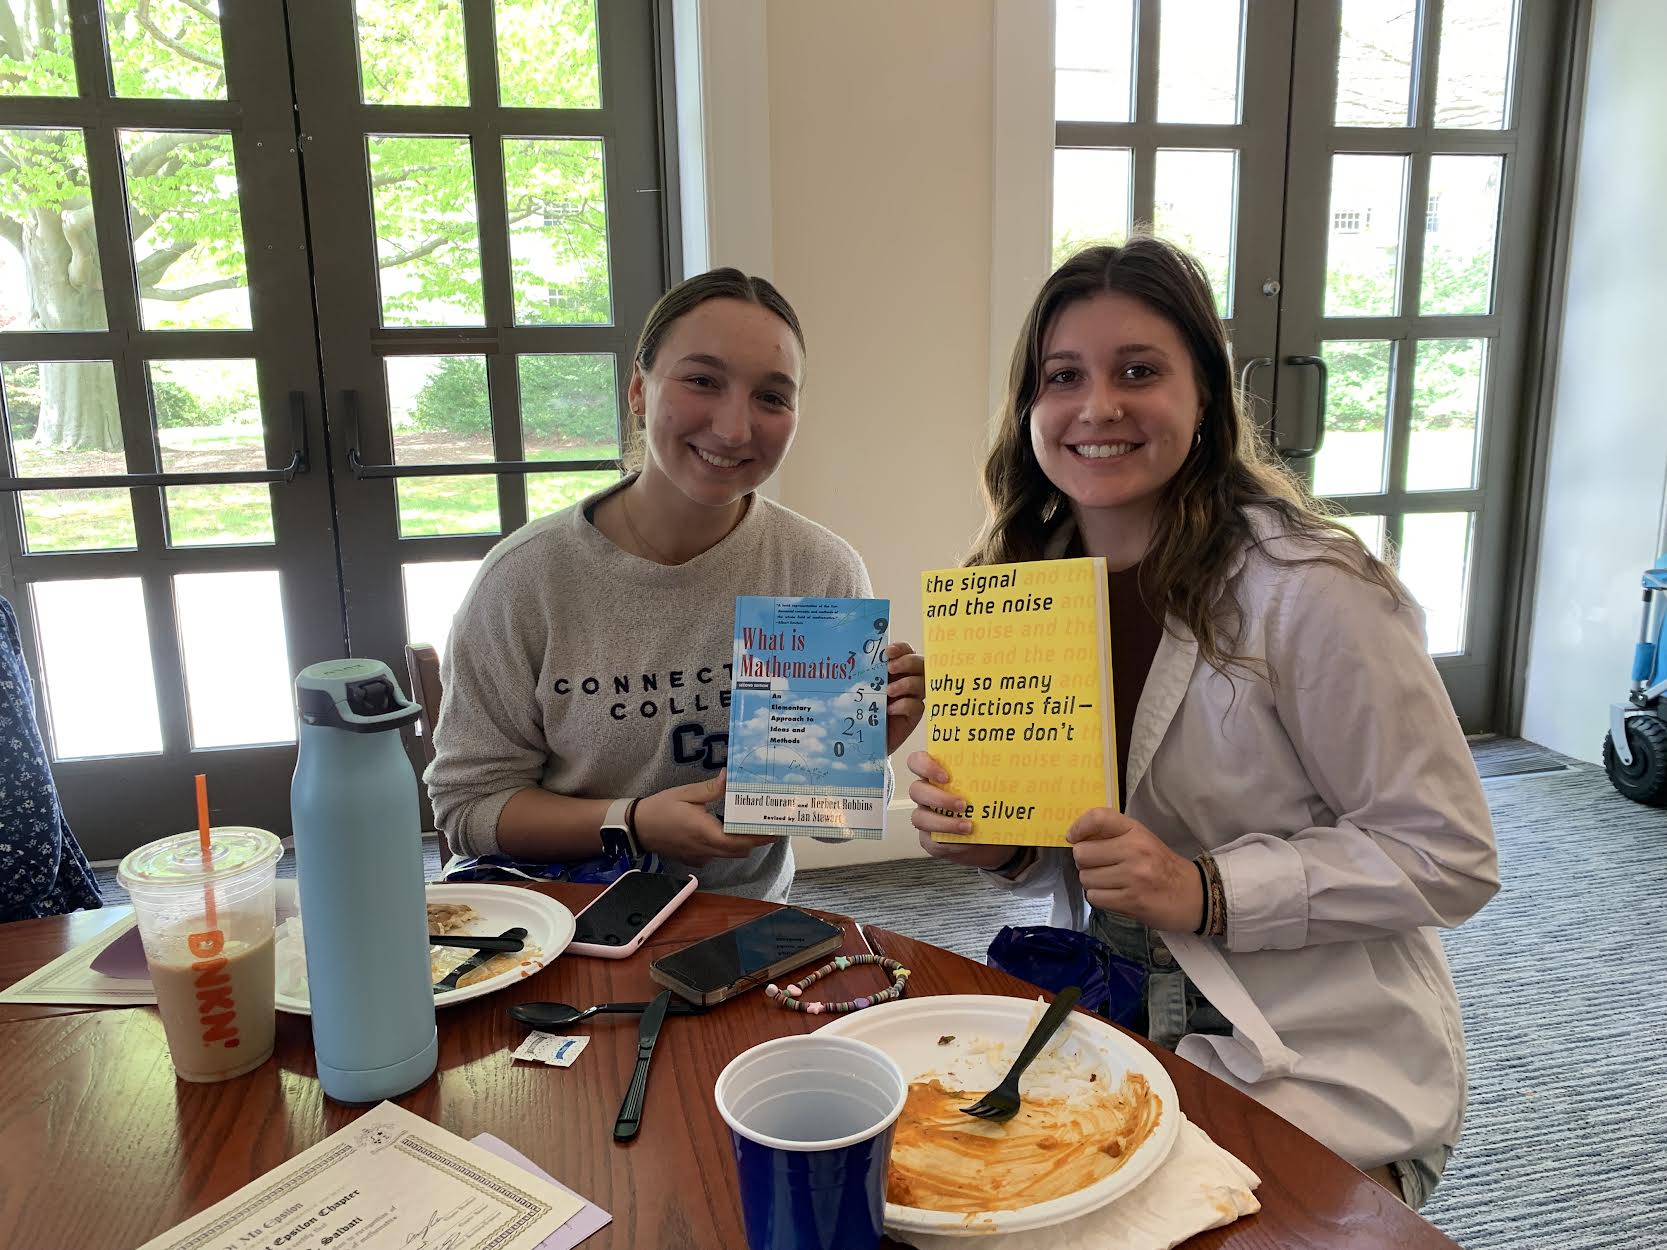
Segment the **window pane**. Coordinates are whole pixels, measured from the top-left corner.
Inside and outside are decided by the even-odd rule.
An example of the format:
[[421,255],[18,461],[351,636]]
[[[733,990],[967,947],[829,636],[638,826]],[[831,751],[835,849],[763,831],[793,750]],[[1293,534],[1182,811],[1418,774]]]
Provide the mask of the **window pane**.
[[19,226],[15,233],[0,232],[0,331],[101,330],[107,328],[102,279],[83,133],[78,130],[0,129],[0,169],[17,171],[0,176],[0,221]]
[[290,742],[296,740],[290,674],[279,574],[273,570],[176,575],[173,580],[176,614],[185,679],[192,745],[196,749]]
[[1321,495],[1348,495],[1383,491],[1387,444],[1386,439],[1395,344],[1389,341],[1335,340],[1322,343],[1322,355],[1329,369],[1326,405],[1324,442],[1314,462],[1314,493]]
[[1241,0],[1164,0],[1161,9],[1157,119],[1161,123],[1234,124],[1238,122],[1243,23]]
[[382,320],[387,326],[483,325],[484,321],[476,198],[470,141],[461,137],[376,135],[367,136],[378,259]]
[[601,108],[597,24],[594,0],[496,0],[496,30],[500,104],[512,107]]
[[[0,365],[0,390],[4,396],[11,446],[18,473],[24,476],[80,476],[120,474],[128,471],[115,397],[114,365],[108,361],[10,362]],[[32,552],[133,549],[137,544],[129,490],[104,488],[81,490],[28,491],[19,493],[25,550]]]
[[1503,157],[1486,155],[1436,155],[1431,158],[1419,311],[1427,315],[1485,314],[1490,311]]
[[1231,317],[1238,155],[1236,151],[1159,150],[1156,155],[1154,203],[1154,222],[1157,233],[1187,249],[1204,267],[1214,291],[1218,315]]
[[1343,0],[1341,9],[1335,120],[1337,126],[1409,126],[1412,115],[1412,72],[1418,21],[1417,0]]
[[543,473],[526,475],[528,519],[545,515],[573,505],[592,493],[599,491],[619,480],[621,473],[611,470],[568,473]]
[[0,12],[7,36],[0,39],[0,96],[75,96],[78,92],[71,37],[72,26],[67,4],[40,4],[35,0],[0,0]]
[[1427,645],[1431,655],[1454,654],[1463,651],[1468,602],[1468,574],[1475,514],[1459,513],[1405,515],[1398,559],[1399,574],[1426,614]]
[[1094,244],[1120,244],[1127,238],[1130,220],[1130,149],[1060,149],[1054,153],[1053,260],[1055,267],[1082,248]]
[[[228,472],[266,469],[267,459],[255,361],[247,359],[153,360],[147,367],[161,465],[163,472]],[[258,483],[165,488],[164,493],[169,540],[172,546],[230,545],[274,542],[270,486]]]
[[1328,316],[1391,316],[1398,312],[1407,156],[1340,154],[1333,156],[1324,314]]
[[443,657],[453,619],[480,563],[478,559],[405,564],[402,568],[408,643],[431,645]]
[[355,0],[362,102],[373,105],[461,106],[469,104],[464,25],[461,0]]
[[398,479],[397,486],[400,537],[405,538],[468,534],[489,534],[500,532],[500,521],[497,479],[494,475],[483,474]]
[[608,255],[608,228],[602,140],[577,139],[507,139],[503,143],[512,279],[518,324],[610,324],[612,315]]
[[223,132],[120,131],[130,230],[145,329],[249,329],[251,324],[236,166],[231,135]]
[[1417,343],[1406,487],[1412,491],[1471,488],[1475,482],[1487,349],[1485,339],[1436,339]]
[[1134,0],[1055,0],[1055,119],[1125,122],[1132,120],[1132,94],[1134,31]]
[[136,578],[39,582],[30,588],[42,654],[42,664],[53,756],[59,759],[160,752],[162,741],[141,582]]
[[618,402],[616,396],[615,358],[610,354],[543,354],[522,356],[517,360],[521,418],[525,458],[537,460],[590,460],[616,458],[620,455]]
[[108,37],[112,90],[117,97],[210,100],[226,100],[226,79],[217,0],[102,0]]
[[1517,17],[1515,0],[1444,0],[1440,40],[1434,124],[1437,128],[1502,129],[1505,125]]
[[[494,459],[488,382],[484,355],[393,356],[385,359],[394,461],[404,464],[484,463]],[[496,480],[492,475],[399,479],[398,488],[400,534],[405,537],[494,532],[499,527]]]
[[1379,558],[1383,558],[1383,542],[1385,531],[1385,517],[1380,515],[1349,515],[1338,518],[1342,523],[1355,532],[1371,553]]

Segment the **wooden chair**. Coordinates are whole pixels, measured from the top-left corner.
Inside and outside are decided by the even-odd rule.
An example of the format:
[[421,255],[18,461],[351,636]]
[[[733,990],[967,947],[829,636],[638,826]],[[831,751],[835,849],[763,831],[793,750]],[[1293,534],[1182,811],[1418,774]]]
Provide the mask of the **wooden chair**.
[[[422,748],[425,764],[432,763],[435,757],[433,731],[440,711],[443,692],[438,652],[431,644],[406,644],[404,652],[411,697],[421,706],[422,714],[413,728]],[[441,866],[445,865],[451,857],[445,833],[437,829]]]

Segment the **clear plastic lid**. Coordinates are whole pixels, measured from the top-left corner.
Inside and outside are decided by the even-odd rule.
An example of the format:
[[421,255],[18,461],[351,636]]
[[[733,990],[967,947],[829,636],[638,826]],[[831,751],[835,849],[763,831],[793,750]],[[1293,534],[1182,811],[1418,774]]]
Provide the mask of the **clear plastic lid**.
[[199,887],[208,880],[222,880],[262,870],[275,863],[284,854],[281,840],[269,831],[248,827],[211,827],[211,856],[205,865],[197,830],[178,834],[143,845],[125,856],[118,869],[118,880],[124,889],[166,889]]

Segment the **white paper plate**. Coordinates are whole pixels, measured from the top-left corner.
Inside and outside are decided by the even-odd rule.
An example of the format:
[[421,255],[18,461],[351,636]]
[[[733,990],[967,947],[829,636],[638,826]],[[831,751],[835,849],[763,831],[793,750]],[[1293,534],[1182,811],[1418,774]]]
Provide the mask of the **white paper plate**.
[[[1126,1070],[1142,1074],[1162,1103],[1161,1118],[1155,1130],[1116,1172],[1074,1193],[1019,1209],[968,1214],[935,1211],[886,1203],[886,1227],[898,1233],[977,1236],[1049,1227],[1094,1211],[1139,1184],[1170,1153],[1181,1124],[1175,1086],[1155,1055],[1098,1018],[1075,1011],[1021,1083],[1021,1090],[1031,1089],[1032,1074],[1041,1069],[1043,1083],[1062,1079],[1048,1076],[1050,1054],[1066,1062],[1077,1059],[1093,1064],[1105,1079],[1119,1080]],[[892,1057],[910,1083],[929,1075],[943,1075],[960,1088],[983,1091],[998,1085],[1045,1008],[1038,1000],[983,995],[944,995],[894,1001],[839,1017],[820,1030],[872,1043]],[[939,1039],[948,1036],[956,1040],[940,1046]]]
[[[481,918],[471,929],[485,935],[494,935],[516,926],[527,930],[526,944],[539,948],[533,966],[518,965],[487,980],[436,996],[436,1007],[445,1007],[490,994],[548,965],[567,948],[575,933],[575,917],[563,904],[539,892],[514,886],[474,883],[444,884],[427,884],[427,901],[472,905]],[[277,915],[280,922],[297,912],[297,888],[294,880],[280,879],[277,883]],[[306,997],[280,992],[275,995],[276,1009],[294,1014],[311,1015]],[[277,954],[281,966],[287,955],[288,943],[280,939]],[[456,953],[466,959],[471,952],[460,950]]]

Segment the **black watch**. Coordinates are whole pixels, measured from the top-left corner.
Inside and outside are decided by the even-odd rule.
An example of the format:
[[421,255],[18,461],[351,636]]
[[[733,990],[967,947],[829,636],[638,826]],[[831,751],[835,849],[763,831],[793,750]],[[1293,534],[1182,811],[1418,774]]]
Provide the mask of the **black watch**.
[[608,856],[623,857],[634,863],[642,857],[642,851],[635,832],[632,819],[637,798],[621,798],[615,800],[609,805],[600,828],[603,850]]

